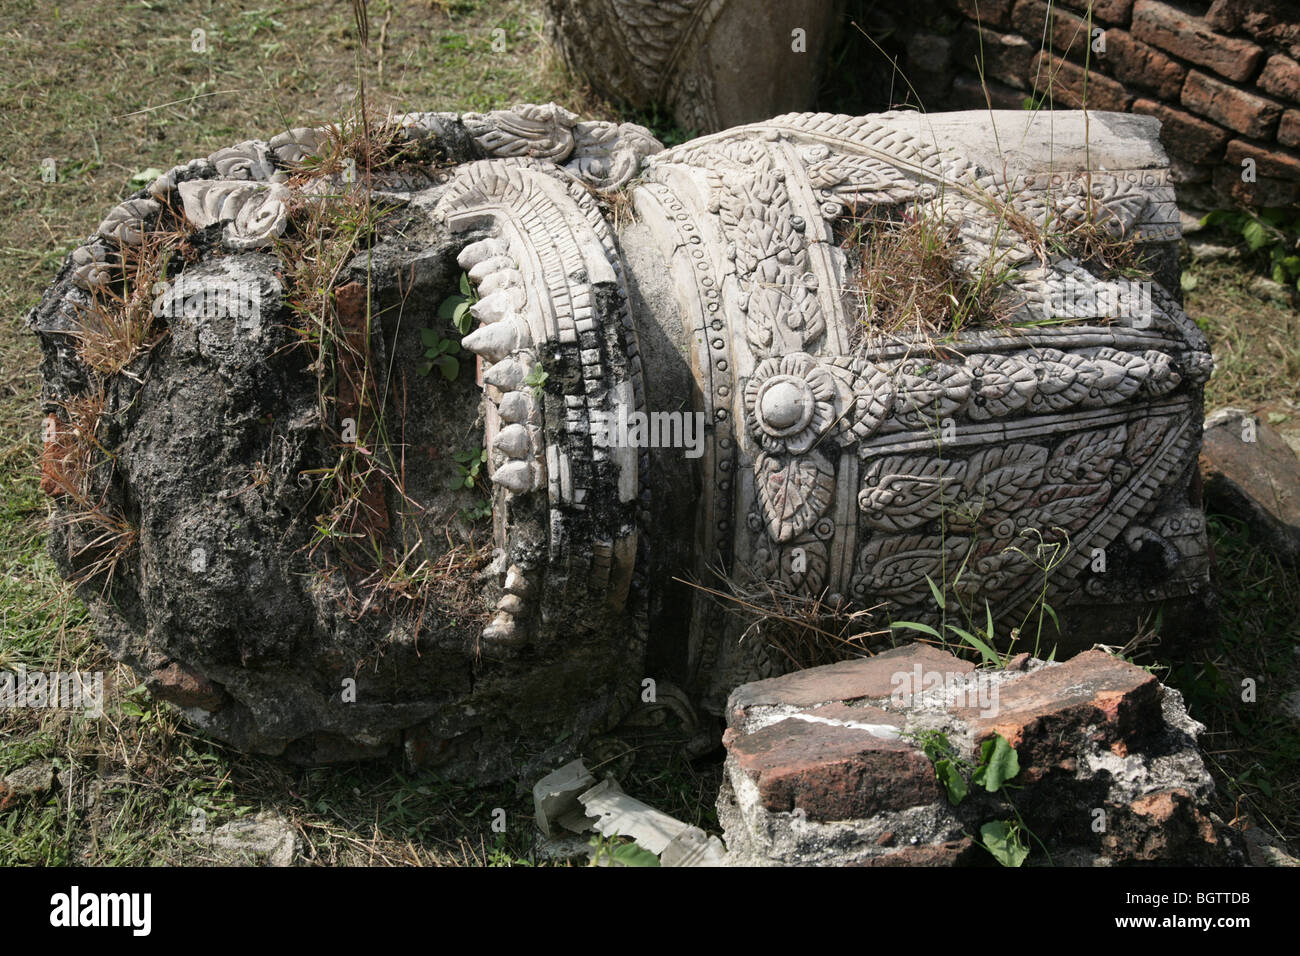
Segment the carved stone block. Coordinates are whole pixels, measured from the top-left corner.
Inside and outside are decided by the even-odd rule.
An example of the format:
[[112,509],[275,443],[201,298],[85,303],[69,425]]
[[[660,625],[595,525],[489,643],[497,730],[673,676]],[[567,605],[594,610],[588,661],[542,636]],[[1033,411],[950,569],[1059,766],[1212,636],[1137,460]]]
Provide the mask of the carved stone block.
[[[123,573],[85,587],[113,653],[149,674],[174,662],[211,686],[218,709],[190,712],[204,728],[241,746],[313,760],[382,752],[401,741],[413,759],[483,778],[550,766],[632,712],[647,676],[661,684],[654,719],[700,739],[695,706],[718,712],[733,687],[789,666],[725,601],[730,582],[748,580],[840,610],[935,628],[991,619],[1000,638],[1017,626],[1026,651],[1119,635],[1157,607],[1197,608],[1208,581],[1203,517],[1188,493],[1199,446],[1208,346],[1176,301],[1178,216],[1154,120],[1116,114],[790,114],[664,149],[639,125],[586,122],[552,104],[477,114],[411,114],[396,139],[429,155],[355,179],[301,165],[327,134],[302,128],[177,168],[117,210],[70,260],[29,320],[44,345],[47,411],[63,420],[70,397],[105,388],[115,457],[95,492],[120,505],[139,536]],[[340,468],[340,447],[318,405],[322,367],[308,362],[291,263],[276,262],[295,235],[294,212],[364,188],[382,208],[370,246],[342,264],[333,287],[357,290],[340,375],[364,361],[371,374],[339,399],[334,414],[370,399],[402,450],[402,481],[368,483],[360,501],[386,518],[378,544],[397,558],[442,535],[455,508],[431,476],[445,443],[480,434],[492,487],[492,556],[468,590],[481,593],[481,620],[435,598],[417,616],[354,600],[313,562],[319,476]],[[161,309],[170,334],[126,376],[96,373],[77,350],[84,315],[164,208],[189,220],[184,282],[253,290],[261,310],[253,333],[229,300],[208,318]],[[994,321],[968,321],[942,303],[919,329],[891,330],[859,288],[871,249],[891,234],[852,237],[845,229],[863,221],[942,224],[944,260],[958,282],[997,272],[980,294],[1002,303]],[[477,296],[461,346],[479,359],[475,382],[412,377],[424,328],[449,329],[436,310],[464,272]],[[1095,249],[1129,241],[1148,254],[1141,278],[1110,277],[1069,241]],[[53,546],[66,574],[85,570],[88,545],[65,520]],[[213,552],[201,571],[186,563],[197,546]],[[339,702],[343,679],[355,679],[355,703]]]

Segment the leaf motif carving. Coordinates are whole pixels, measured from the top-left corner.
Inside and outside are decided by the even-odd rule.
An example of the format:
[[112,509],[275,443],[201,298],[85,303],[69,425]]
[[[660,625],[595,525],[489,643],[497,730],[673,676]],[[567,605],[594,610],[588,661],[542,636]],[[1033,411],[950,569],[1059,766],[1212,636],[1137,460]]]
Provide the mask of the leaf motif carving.
[[977,453],[968,460],[965,480],[966,506],[963,510],[986,524],[995,523],[1008,513],[1023,505],[1041,481],[1048,454],[1046,449],[1033,444],[1014,444],[987,449]]
[[959,490],[966,473],[966,461],[917,456],[893,456],[872,461],[864,474],[858,500],[866,524],[883,530],[900,531],[916,527],[939,516]]
[[954,578],[971,543],[969,538],[953,536],[942,537],[935,535],[878,535],[859,554],[856,575],[852,585],[855,595],[869,601],[881,596],[907,603],[913,603],[930,592],[926,578],[940,586]]
[[810,528],[826,511],[834,496],[835,473],[828,458],[816,450],[800,456],[773,456],[761,452],[754,464],[757,489],[768,533],[777,542],[786,542]]

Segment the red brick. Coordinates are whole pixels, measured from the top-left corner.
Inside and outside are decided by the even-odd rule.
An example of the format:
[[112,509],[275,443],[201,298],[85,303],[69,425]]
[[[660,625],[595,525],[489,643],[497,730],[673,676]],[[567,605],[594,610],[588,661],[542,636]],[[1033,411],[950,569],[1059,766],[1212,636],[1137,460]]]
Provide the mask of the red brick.
[[1264,91],[1300,103],[1300,65],[1288,57],[1278,54],[1269,59],[1257,82],[1258,86]]
[[223,705],[223,693],[205,677],[187,669],[178,662],[173,662],[165,667],[153,671],[147,685],[156,697],[184,708],[200,708],[211,712],[220,710]]
[[956,0],[957,7],[964,15],[985,25],[1010,26],[1010,13],[1014,0]]
[[880,738],[868,731],[789,718],[747,735],[730,728],[723,736],[730,756],[757,786],[763,806],[772,812],[804,811],[809,819],[820,821],[860,819],[884,812],[931,804],[943,798],[930,760],[918,749],[905,740]]
[[1169,858],[1171,849],[1178,848],[1178,856],[1187,862],[1220,865],[1224,862],[1222,851],[1224,845],[1212,822],[1197,805],[1191,793],[1180,787],[1141,795],[1127,806],[1107,808],[1107,828],[1099,843],[1110,862],[1123,864],[1162,861]]
[[1077,108],[1085,107],[1096,110],[1126,111],[1132,99],[1121,84],[1094,71],[1085,71],[1083,67],[1044,53],[1039,53],[1035,58],[1031,72],[1037,89],[1041,94],[1050,91],[1052,101],[1058,108],[1062,105]]
[[896,852],[873,857],[861,862],[862,867],[946,867],[975,865],[979,860],[981,854],[970,837],[965,836],[959,839],[936,844],[905,847]]
[[1215,0],[1206,15],[1207,23],[1216,29],[1228,31],[1240,30],[1267,44],[1278,44],[1288,48],[1293,57],[1300,59],[1300,18],[1296,16],[1295,0]]
[[995,80],[987,79],[983,82],[975,74],[963,73],[955,78],[952,87],[951,104],[954,109],[1022,109],[1026,98],[1025,94]]
[[1207,24],[1215,29],[1230,32],[1239,29],[1246,4],[1239,0],[1214,0],[1204,17]]
[[1019,33],[1026,37],[1035,38],[1035,50],[1047,26],[1054,52],[1075,54],[1076,58],[1082,60],[1088,52],[1090,31],[1085,20],[1073,14],[1055,7],[1050,8],[1043,0],[1019,0],[1012,12],[1012,24]]
[[1151,673],[1101,651],[1088,651],[1061,665],[1043,667],[1026,676],[1000,685],[996,714],[981,717],[979,708],[953,708],[954,715],[967,721],[977,743],[1000,733],[1019,753],[1021,767],[1033,769],[1027,780],[1072,759],[1075,750],[1085,742],[1107,746],[1122,754],[1143,730],[1160,726],[1159,683]]
[[939,672],[969,673],[975,666],[944,651],[923,644],[915,643],[883,652],[875,656],[808,669],[742,685],[733,691],[728,702],[729,724],[734,726],[743,720],[746,709],[757,706],[783,705],[806,707],[822,703],[889,698],[898,683],[894,675],[911,671],[915,664]]
[[[1113,24],[1122,24],[1127,23],[1135,0],[1094,0],[1091,5],[1094,21],[1100,20]],[[1090,0],[1062,0],[1061,5],[1072,8],[1082,13],[1086,13],[1090,4]]]
[[1258,174],[1281,179],[1289,179],[1300,184],[1300,155],[1275,147],[1269,148],[1239,140],[1234,140],[1227,146],[1226,163],[1235,170],[1241,170],[1243,159],[1254,159]]
[[1191,163],[1213,163],[1221,159],[1230,136],[1228,132],[1213,124],[1183,111],[1149,99],[1140,99],[1133,104],[1132,112],[1155,116],[1161,123],[1161,141],[1170,154]]
[[1191,110],[1254,139],[1264,139],[1270,136],[1278,123],[1283,107],[1276,102],[1229,85],[1193,69],[1189,74],[1182,92],[1182,104]]
[[1177,100],[1187,73],[1186,68],[1155,48],[1138,40],[1122,30],[1112,29],[1106,33],[1106,45],[1104,53],[1098,55],[1098,61],[1109,67],[1116,78],[1128,84],[1150,89],[1165,99]]
[[1285,111],[1280,122],[1277,134],[1277,141],[1285,146],[1300,147],[1300,110],[1290,109]]
[[1252,206],[1275,207],[1287,206],[1300,201],[1300,182],[1258,175],[1255,182],[1242,182],[1240,167],[1216,166],[1213,177],[1214,186],[1219,195],[1227,196],[1241,203]]
[[1232,80],[1245,81],[1254,75],[1264,57],[1263,48],[1250,41],[1221,35],[1213,31],[1204,20],[1155,0],[1137,0],[1133,14],[1132,31],[1139,39],[1200,65],[1207,67]]
[[962,24],[959,35],[959,48],[957,56],[957,66],[974,70],[986,77],[1020,89],[1028,90],[1028,78],[1037,48],[1023,38],[1014,34],[1002,34],[967,23]]

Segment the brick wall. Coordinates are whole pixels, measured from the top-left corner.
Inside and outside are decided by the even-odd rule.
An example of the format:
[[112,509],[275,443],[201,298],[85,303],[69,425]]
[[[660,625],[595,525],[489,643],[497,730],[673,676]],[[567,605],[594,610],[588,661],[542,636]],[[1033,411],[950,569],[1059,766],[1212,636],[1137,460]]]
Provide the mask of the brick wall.
[[[1021,108],[1031,96],[1060,108],[1080,107],[1152,114],[1160,119],[1183,205],[1206,209],[1245,203],[1255,206],[1288,206],[1300,201],[1300,0],[1175,0],[919,0],[909,14],[895,13],[890,28],[901,55],[899,64],[927,109]],[[1243,181],[1243,172],[1253,165],[1254,181]],[[983,62],[983,82],[976,65]]]

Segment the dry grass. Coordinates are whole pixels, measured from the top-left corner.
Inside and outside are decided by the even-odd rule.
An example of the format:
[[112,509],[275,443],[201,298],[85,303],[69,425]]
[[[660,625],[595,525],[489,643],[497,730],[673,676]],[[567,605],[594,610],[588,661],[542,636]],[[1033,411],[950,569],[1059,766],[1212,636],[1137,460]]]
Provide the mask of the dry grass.
[[872,655],[890,644],[888,627],[878,629],[875,614],[879,607],[849,611],[846,607],[829,603],[826,593],[809,596],[792,593],[772,581],[750,577],[739,580],[713,568],[714,578],[720,582],[720,589],[712,588],[698,582],[673,578],[706,594],[729,613],[740,616],[746,623],[740,642],[758,640],[784,660],[791,671]]
[[155,283],[166,280],[173,257],[186,253],[186,228],[180,213],[164,204],[157,228],[144,232],[139,243],[132,245],[106,240],[120,265],[115,269],[116,279],[105,288],[93,292],[91,305],[82,309],[79,316],[82,329],[75,333],[78,353],[86,364],[105,380],[121,372],[146,353],[165,336],[165,330],[160,330],[153,310],[156,299]]
[[842,226],[841,245],[850,255],[852,274],[847,290],[857,303],[862,318],[855,330],[857,347],[877,338],[924,340],[950,337],[965,329],[998,326],[1006,322],[1016,303],[1002,288],[1012,271],[1000,266],[995,257],[975,275],[959,267],[958,225],[922,206],[885,210],[875,205],[863,215],[854,210]]
[[72,583],[80,585],[102,578],[101,591],[106,593],[118,568],[137,541],[138,532],[108,500],[108,477],[93,474],[97,466],[111,470],[114,455],[99,442],[97,431],[106,400],[101,386],[62,403],[63,417],[46,419],[52,432],[43,461],[43,483],[65,506],[55,514],[55,521],[68,529],[69,560],[79,569]]

